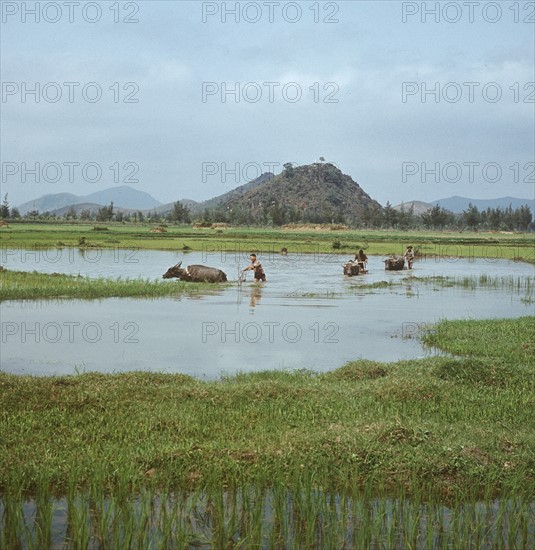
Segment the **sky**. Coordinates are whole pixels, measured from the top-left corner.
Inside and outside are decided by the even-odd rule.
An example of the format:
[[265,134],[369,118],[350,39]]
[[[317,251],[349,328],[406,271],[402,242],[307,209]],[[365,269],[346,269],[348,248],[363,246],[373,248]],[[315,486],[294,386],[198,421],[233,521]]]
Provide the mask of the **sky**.
[[308,164],[322,157],[338,166],[381,204],[415,200],[430,201],[456,195],[474,198],[535,197],[535,5],[533,1],[503,2],[302,1],[218,2],[184,1],[87,2],[83,1],[21,2],[1,0],[0,68],[2,85],[0,138],[1,192],[13,206],[53,192],[83,195],[118,185],[127,185],[148,193],[163,203],[181,199],[205,200],[233,189],[266,171],[279,173],[285,163]]

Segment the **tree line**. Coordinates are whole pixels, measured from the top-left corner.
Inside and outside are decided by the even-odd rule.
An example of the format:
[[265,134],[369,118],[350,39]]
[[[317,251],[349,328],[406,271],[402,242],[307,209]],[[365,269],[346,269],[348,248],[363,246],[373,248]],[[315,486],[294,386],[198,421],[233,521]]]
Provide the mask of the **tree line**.
[[197,223],[206,225],[212,223],[227,223],[231,225],[252,226],[256,225],[277,227],[288,224],[308,223],[323,224],[342,223],[356,229],[389,229],[406,230],[410,229],[453,230],[480,230],[528,231],[534,229],[533,218],[530,207],[525,205],[513,209],[511,205],[505,208],[489,208],[480,211],[475,205],[471,204],[461,213],[454,213],[437,205],[422,214],[415,214],[412,208],[397,210],[389,202],[382,208],[365,205],[358,214],[345,217],[328,205],[312,210],[301,210],[291,206],[282,205],[275,201],[254,209],[241,207],[226,208],[221,205],[193,214],[190,209],[179,201],[175,202],[171,211],[164,213],[138,211],[126,213],[121,210],[116,210],[112,202],[94,212],[87,209],[79,212],[73,206],[62,216],[48,212],[29,211],[22,217],[17,207],[10,208],[7,193],[0,207],[0,218],[4,220],[48,220],[118,222],[140,222],[161,223],[165,222],[183,224]]
[[533,229],[533,218],[530,206],[524,205],[513,209],[511,205],[504,208],[488,208],[481,211],[470,202],[467,208],[460,213],[454,213],[437,205],[423,213],[419,215],[415,215],[412,208],[399,210],[395,209],[388,203],[380,212],[365,212],[363,219],[364,223],[369,223],[371,227],[376,227],[396,229],[411,229],[418,228],[438,230],[446,229],[457,230],[481,230],[526,231]]

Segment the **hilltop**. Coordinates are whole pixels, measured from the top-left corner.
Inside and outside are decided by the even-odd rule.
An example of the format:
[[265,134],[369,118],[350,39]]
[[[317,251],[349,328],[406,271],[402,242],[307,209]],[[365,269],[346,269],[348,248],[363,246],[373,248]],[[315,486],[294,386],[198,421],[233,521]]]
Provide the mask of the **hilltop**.
[[366,209],[382,209],[381,205],[370,197],[351,177],[343,173],[331,163],[315,163],[310,165],[294,167],[287,163],[283,172],[252,189],[236,196],[232,196],[219,203],[218,209],[229,212],[242,211],[255,222],[263,222],[270,217],[275,222],[333,222],[350,223],[363,214]]

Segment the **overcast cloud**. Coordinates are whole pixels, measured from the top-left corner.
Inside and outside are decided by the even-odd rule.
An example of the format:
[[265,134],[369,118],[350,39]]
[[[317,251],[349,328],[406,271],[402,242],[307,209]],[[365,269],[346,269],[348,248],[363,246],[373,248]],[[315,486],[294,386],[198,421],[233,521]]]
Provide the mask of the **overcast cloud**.
[[[213,2],[161,1],[111,2],[2,2],[1,41],[2,118],[1,133],[2,194],[7,192],[12,206],[48,193],[69,192],[82,195],[123,183],[149,193],[164,203],[183,198],[202,200],[221,194],[272,166],[277,173],[287,161],[305,165],[323,156],[359,182],[366,192],[383,204],[412,200],[428,201],[454,195],[488,199],[507,195],[525,198],[534,197],[535,123],[535,2],[407,2],[393,1],[285,2]],[[31,171],[38,162],[41,171],[39,183]],[[39,101],[29,90],[37,88]]]

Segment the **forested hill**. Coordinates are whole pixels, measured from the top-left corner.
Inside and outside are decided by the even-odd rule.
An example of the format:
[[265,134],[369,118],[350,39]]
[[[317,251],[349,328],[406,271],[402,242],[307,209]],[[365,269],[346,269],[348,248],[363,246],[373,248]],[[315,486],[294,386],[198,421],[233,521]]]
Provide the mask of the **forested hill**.
[[368,209],[382,209],[381,205],[370,197],[350,176],[344,174],[334,165],[327,163],[315,163],[310,165],[296,167],[286,164],[283,172],[261,185],[239,196],[230,198],[220,204],[219,208],[231,214],[233,218],[240,217],[239,213],[254,222],[279,224],[301,222],[324,223],[351,223],[357,219]]

